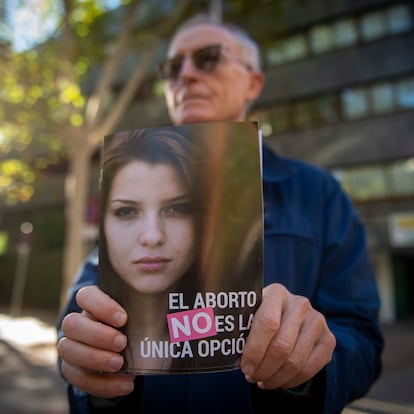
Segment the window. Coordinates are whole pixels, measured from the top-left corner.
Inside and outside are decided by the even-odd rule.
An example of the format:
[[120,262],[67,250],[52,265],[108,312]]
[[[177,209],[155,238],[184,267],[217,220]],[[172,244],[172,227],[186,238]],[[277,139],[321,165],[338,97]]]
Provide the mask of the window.
[[283,44],[283,52],[284,58],[288,61],[292,61],[301,58],[305,57],[307,53],[307,46],[306,39],[304,35],[298,35],[293,37],[286,39]]
[[280,41],[276,43],[272,47],[268,49],[267,54],[267,59],[269,64],[274,65],[280,64],[284,62],[283,47],[282,49],[283,43]]
[[271,135],[274,133],[279,133],[287,131],[290,129],[290,114],[289,109],[287,105],[281,105],[268,110],[264,110],[256,113],[256,117],[258,118],[261,125],[263,136],[266,137]]
[[392,194],[397,196],[406,195],[414,195],[414,157],[403,161],[397,162],[390,166],[389,170]]
[[344,174],[344,179],[353,198],[360,200],[365,200],[375,198],[386,197],[387,191],[386,176],[384,170],[381,166],[371,166],[357,169],[351,169]]
[[313,123],[312,114],[312,106],[311,102],[307,101],[300,101],[293,104],[292,108],[293,112],[293,122],[295,127],[300,128],[304,128],[311,127]]
[[346,119],[354,119],[363,117],[369,115],[369,108],[366,90],[363,88],[357,88],[353,89],[344,90],[341,97],[342,101],[343,114]]
[[330,124],[338,121],[338,104],[336,96],[325,96],[319,98],[315,100],[315,112],[316,120],[318,124]]
[[295,129],[303,129],[332,124],[342,121],[350,121],[363,118],[379,116],[397,111],[414,109],[414,73],[412,76],[351,88],[345,89],[341,92],[321,95],[311,99],[307,98],[296,101],[292,104],[280,104],[261,113],[262,121],[269,123],[271,130],[269,134],[289,131]]
[[378,114],[390,112],[393,110],[394,103],[393,94],[393,88],[391,84],[387,83],[378,83],[380,84],[373,85],[371,89],[372,107],[374,114]]
[[410,8],[406,5],[395,6],[390,8],[387,13],[388,25],[389,29],[389,33],[394,34],[405,32],[411,30],[412,26],[412,21],[411,12]]
[[352,19],[345,20],[341,20],[333,24],[333,28],[335,43],[338,48],[344,47],[352,45],[356,43],[358,39],[358,33],[355,21]]
[[327,23],[315,25],[308,30],[307,33],[299,33],[288,38],[279,40],[271,47],[267,51],[267,59],[270,64],[276,65],[301,59],[305,57],[310,53],[317,55],[356,44],[360,40],[367,42],[375,40],[387,36],[401,33],[413,30],[414,24],[411,7],[407,4],[401,4],[365,14],[358,18],[347,18]]
[[334,32],[332,26],[326,25],[318,25],[311,29],[310,34],[310,41],[311,49],[313,53],[318,54],[323,53],[329,51],[334,47],[335,43],[335,39]]
[[400,108],[414,108],[414,76],[406,78],[398,82],[396,87],[397,97],[397,102]]
[[344,189],[352,198],[360,201],[379,198],[409,196],[414,196],[414,158],[410,158],[405,160],[392,163],[388,165],[375,165],[345,169],[339,169],[332,171],[333,175],[338,179]]
[[297,60],[305,57],[308,53],[308,48],[305,36],[301,34],[302,35],[297,35],[281,40],[277,41],[273,46],[268,49],[267,54],[267,59],[269,63],[275,65]]
[[361,36],[364,41],[371,41],[385,36],[387,32],[386,20],[383,12],[379,11],[363,15],[360,22],[361,24]]

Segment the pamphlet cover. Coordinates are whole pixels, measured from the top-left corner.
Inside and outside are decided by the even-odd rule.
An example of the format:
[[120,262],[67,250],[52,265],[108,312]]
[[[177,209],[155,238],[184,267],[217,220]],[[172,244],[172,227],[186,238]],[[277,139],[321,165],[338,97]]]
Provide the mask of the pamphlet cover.
[[129,323],[123,328],[129,343],[123,354],[125,362],[122,372],[141,374],[165,374],[216,371],[239,368],[242,353],[255,311],[260,304],[263,284],[263,221],[260,132],[256,122],[216,122],[140,129],[120,132],[104,137],[101,155],[99,269],[100,287],[127,310]]

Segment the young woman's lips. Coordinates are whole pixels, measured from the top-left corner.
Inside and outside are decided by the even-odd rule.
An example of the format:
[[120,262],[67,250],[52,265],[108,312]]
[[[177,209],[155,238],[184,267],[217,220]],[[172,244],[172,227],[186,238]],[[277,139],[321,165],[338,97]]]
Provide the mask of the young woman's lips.
[[137,266],[139,270],[146,272],[154,272],[159,271],[164,269],[170,261],[170,259],[163,257],[143,257],[133,262],[137,265]]

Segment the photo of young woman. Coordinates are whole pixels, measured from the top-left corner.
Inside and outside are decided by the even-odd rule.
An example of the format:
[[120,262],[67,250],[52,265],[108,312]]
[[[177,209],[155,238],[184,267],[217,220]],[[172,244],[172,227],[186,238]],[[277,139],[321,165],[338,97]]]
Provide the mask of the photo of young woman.
[[[174,295],[176,312],[178,296],[184,309],[212,307],[219,322],[216,343],[225,336],[239,338],[248,332],[240,334],[235,316],[230,320],[227,313],[244,313],[241,304],[247,296],[237,298],[235,291],[247,292],[249,288],[258,292],[254,304],[250,303],[250,313],[257,307],[261,286],[261,208],[260,188],[254,190],[258,199],[252,203],[250,191],[239,187],[252,187],[232,170],[237,166],[233,156],[226,159],[231,148],[227,126],[195,126],[138,129],[119,133],[105,137],[102,154],[101,177],[101,218],[99,250],[100,286],[128,311],[128,321],[125,330],[129,342],[124,354],[125,371],[140,373],[182,372],[233,367],[241,351],[242,338],[238,344],[238,354],[234,356],[227,349],[213,357],[204,343],[201,349],[197,340],[186,343],[171,343],[166,314],[172,314],[170,294]],[[232,310],[227,309],[228,290],[232,291]],[[243,162],[246,177],[251,175],[249,165]],[[247,318],[242,321],[246,332]],[[240,138],[239,134],[233,134],[234,139]],[[260,175],[256,179],[260,187]]]
[[[144,369],[165,369],[165,359],[149,358],[140,359],[141,352],[135,351],[134,346],[139,346],[142,335],[162,341],[168,340],[165,317],[168,304],[168,292],[177,290],[181,278],[186,278],[191,283],[196,281],[194,275],[190,275],[195,258],[195,235],[192,197],[191,156],[191,141],[176,131],[157,129],[153,130],[138,130],[118,134],[108,139],[104,149],[101,184],[102,230],[100,245],[100,260],[105,273],[102,282],[118,300],[126,306],[132,318],[127,327],[130,352],[126,353],[127,365]],[[134,359],[128,362],[128,356]]]

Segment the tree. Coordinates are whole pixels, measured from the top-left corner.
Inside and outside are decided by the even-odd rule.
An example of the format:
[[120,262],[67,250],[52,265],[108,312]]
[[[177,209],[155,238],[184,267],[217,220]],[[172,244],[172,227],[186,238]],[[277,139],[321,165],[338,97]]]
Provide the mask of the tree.
[[[181,1],[169,20],[164,20],[154,32],[156,36],[147,31],[139,33],[140,39],[134,35],[138,15],[144,12],[145,2],[141,1],[132,1],[124,10],[121,30],[113,44],[113,51],[102,63],[102,75],[85,101],[85,111],[81,114],[74,109],[70,130],[70,137],[68,141],[68,157],[70,161],[66,189],[67,227],[63,270],[64,282],[63,292],[65,292],[85,254],[81,231],[85,215],[89,180],[89,169],[91,156],[98,148],[103,136],[113,131],[134,96],[145,76],[158,48],[158,39],[168,34],[177,22],[186,8],[188,1]],[[129,49],[131,40],[141,43],[138,47],[145,52],[141,56],[139,64],[124,83],[121,89],[108,108],[104,106],[112,94],[112,86]],[[64,59],[69,63],[79,47],[75,29],[70,18],[74,12],[73,1],[65,0],[65,15],[63,35],[64,41],[63,50],[65,55]],[[73,78],[73,72],[68,65],[62,72],[62,77],[73,89],[73,98],[77,99],[79,89],[77,80]]]
[[[65,188],[66,230],[63,270],[63,296],[86,253],[82,233],[87,200],[91,156],[97,151],[103,136],[114,130],[148,73],[149,67],[159,48],[159,41],[168,35],[188,9],[189,0],[178,1],[174,4],[157,1],[124,1],[125,5],[106,14],[98,0],[62,0],[61,20],[58,33],[40,46],[18,54],[8,49],[6,62],[0,66],[0,75],[4,83],[0,96],[2,104],[0,112],[1,128],[0,134],[3,153],[7,152],[7,159],[1,162],[0,169],[3,173],[0,179],[0,188],[6,189],[10,201],[30,199],[30,182],[34,180],[33,172],[58,160],[67,160],[68,168]],[[139,60],[132,72],[127,74],[116,94],[113,87],[128,53],[140,51]],[[100,76],[96,82],[88,80],[88,75],[98,72]],[[21,160],[21,149],[30,147]]]

